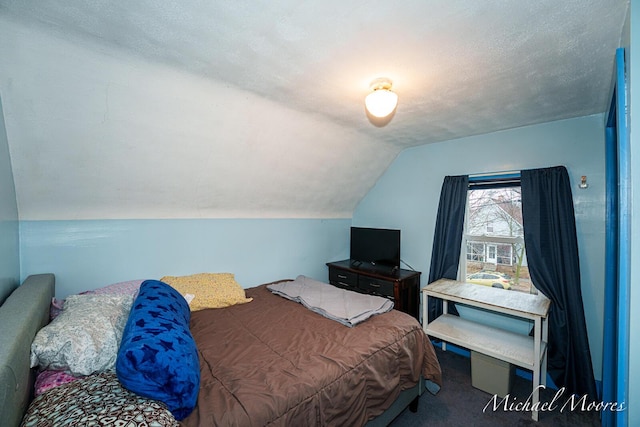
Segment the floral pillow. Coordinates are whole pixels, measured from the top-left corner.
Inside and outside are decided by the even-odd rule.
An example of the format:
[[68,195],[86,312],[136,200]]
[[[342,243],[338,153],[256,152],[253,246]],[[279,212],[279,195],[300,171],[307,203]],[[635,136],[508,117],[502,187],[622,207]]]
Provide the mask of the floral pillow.
[[120,282],[111,284],[106,286],[86,292],[86,293],[95,294],[118,295],[131,295],[135,298],[139,290],[140,285],[145,280],[130,280],[128,281]]
[[[79,294],[98,294],[121,295],[131,295],[134,299],[137,294],[139,288],[143,280],[130,280],[111,284],[100,288],[82,292]],[[64,299],[58,299],[54,297],[52,300],[50,310],[50,320],[55,319],[62,311],[64,304]]]
[[65,300],[62,312],[50,323],[38,332],[31,345],[31,366],[45,369],[66,371],[74,375],[85,375],[114,369],[119,345],[133,299],[132,295],[100,295],[86,294],[84,295],[71,295]]
[[222,308],[238,304],[249,303],[253,298],[247,298],[244,290],[240,284],[236,282],[233,273],[200,273],[198,274],[183,276],[166,276],[160,279],[163,282],[168,284],[179,292],[188,302],[191,311],[195,311],[210,308]]

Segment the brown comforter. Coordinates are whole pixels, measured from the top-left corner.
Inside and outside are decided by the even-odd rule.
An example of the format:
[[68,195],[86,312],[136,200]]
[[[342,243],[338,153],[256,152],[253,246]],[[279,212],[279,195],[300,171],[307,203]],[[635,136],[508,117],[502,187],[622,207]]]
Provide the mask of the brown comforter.
[[418,322],[410,316],[395,310],[374,317],[352,328],[321,316],[294,302],[274,295],[263,285],[246,290],[247,296],[255,298],[251,303],[220,309],[211,309],[193,312],[191,322],[191,330],[198,347],[201,367],[201,384],[196,409],[181,423],[186,426],[358,426],[378,415],[391,405],[401,391],[415,385],[421,375],[441,385],[440,367],[432,346]]

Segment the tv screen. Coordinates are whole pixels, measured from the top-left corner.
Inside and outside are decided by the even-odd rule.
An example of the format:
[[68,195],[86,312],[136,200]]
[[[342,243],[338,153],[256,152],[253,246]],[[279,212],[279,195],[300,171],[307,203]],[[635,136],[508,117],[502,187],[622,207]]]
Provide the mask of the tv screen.
[[361,263],[376,266],[394,267],[399,268],[400,264],[400,230],[389,229],[371,228],[351,227],[350,259],[353,264]]

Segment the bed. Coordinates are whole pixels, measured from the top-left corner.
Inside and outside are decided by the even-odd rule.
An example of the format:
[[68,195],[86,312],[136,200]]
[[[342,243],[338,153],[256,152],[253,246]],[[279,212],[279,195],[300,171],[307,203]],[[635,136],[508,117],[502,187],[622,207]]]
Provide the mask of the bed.
[[[301,304],[271,293],[267,284],[244,290],[247,302],[222,308],[192,311],[187,326],[195,344],[199,384],[195,405],[176,420],[170,417],[169,404],[128,390],[123,379],[111,372],[96,373],[48,390],[32,401],[35,371],[29,367],[31,344],[39,329],[47,323],[55,278],[50,274],[30,277],[10,295],[0,308],[0,321],[4,332],[0,340],[1,387],[0,392],[0,420],[7,426],[19,426],[29,405],[23,426],[39,425],[32,413],[45,401],[49,400],[59,408],[62,404],[54,399],[80,399],[84,402],[100,401],[104,395],[115,396],[129,408],[141,408],[135,417],[151,414],[159,420],[157,425],[187,426],[222,425],[270,425],[279,426],[302,425],[386,425],[410,404],[416,405],[425,385],[435,392],[441,383],[441,371],[432,346],[418,322],[410,316],[395,310],[374,316],[351,328],[313,312]],[[119,351],[124,351],[136,305],[141,300],[139,295],[134,299]],[[108,390],[106,394],[88,397],[82,394]],[[190,371],[189,364],[185,362],[183,371]],[[41,414],[50,410],[40,406]]]

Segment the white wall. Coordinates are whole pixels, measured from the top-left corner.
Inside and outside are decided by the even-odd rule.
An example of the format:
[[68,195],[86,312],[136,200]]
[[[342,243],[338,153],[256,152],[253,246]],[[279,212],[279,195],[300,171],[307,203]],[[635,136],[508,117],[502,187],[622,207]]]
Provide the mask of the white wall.
[[9,291],[17,286],[19,278],[19,254],[18,247],[19,243],[18,224],[18,216],[15,190],[6,134],[3,110],[2,105],[2,99],[0,96],[0,304]]
[[226,83],[183,71],[167,64],[149,61],[103,45],[96,41],[32,24],[22,24],[0,14],[0,89],[3,93],[8,138],[13,167],[20,220],[191,218],[350,218],[353,209],[400,150],[314,112],[301,112]]
[[[572,184],[581,268],[583,301],[596,380],[601,380],[604,280],[605,205],[604,125],[602,114],[542,124],[421,146],[403,151],[358,206],[353,217],[353,225],[398,228],[402,230],[402,259],[416,269],[423,272],[422,286],[426,285],[428,275],[439,196],[444,176],[516,170],[563,165],[567,167]],[[587,176],[589,188],[584,190],[577,188],[582,174]]]

